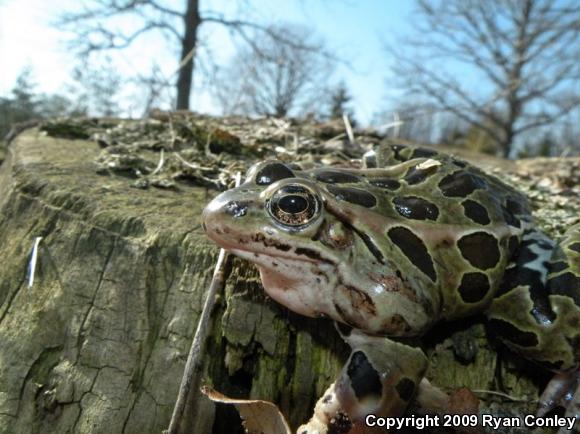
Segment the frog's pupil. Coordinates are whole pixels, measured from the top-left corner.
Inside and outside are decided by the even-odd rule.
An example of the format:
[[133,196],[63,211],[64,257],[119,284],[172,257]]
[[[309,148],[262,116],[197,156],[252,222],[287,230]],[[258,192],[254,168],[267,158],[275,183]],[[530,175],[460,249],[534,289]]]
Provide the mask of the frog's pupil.
[[281,198],[278,203],[279,208],[284,212],[292,214],[295,214],[303,212],[308,208],[308,201],[303,196],[295,195],[288,195]]

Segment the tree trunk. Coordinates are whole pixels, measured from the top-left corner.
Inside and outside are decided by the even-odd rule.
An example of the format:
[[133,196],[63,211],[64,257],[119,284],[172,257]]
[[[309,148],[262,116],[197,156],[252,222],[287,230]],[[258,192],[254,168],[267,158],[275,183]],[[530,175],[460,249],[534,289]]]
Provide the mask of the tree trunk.
[[[190,98],[193,80],[195,53],[197,42],[197,32],[200,24],[199,7],[199,0],[187,0],[187,9],[184,18],[184,36],[182,42],[182,48],[180,60],[180,66],[177,83],[177,101],[176,108],[179,110],[188,110],[190,106]],[[187,58],[187,61],[183,61]]]

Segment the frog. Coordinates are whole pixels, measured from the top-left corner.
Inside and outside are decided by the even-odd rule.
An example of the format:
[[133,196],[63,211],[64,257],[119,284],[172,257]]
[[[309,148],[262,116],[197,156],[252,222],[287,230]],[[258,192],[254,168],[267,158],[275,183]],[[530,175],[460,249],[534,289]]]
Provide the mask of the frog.
[[558,406],[565,407],[566,415],[580,420],[580,224],[572,226],[557,244],[536,226],[526,195],[494,176],[457,157],[428,148],[381,143],[348,167],[302,165],[274,160],[261,161],[250,168],[243,184],[219,194],[204,209],[201,223],[208,237],[217,245],[257,266],[266,294],[293,312],[309,317],[330,318],[352,350],[340,374],[317,403],[312,419],[298,429],[299,434],[326,433],[337,420],[360,424],[369,415],[392,417],[401,416],[428,383],[424,377],[430,362],[417,340],[440,322],[486,314],[489,333],[533,363],[538,363],[555,373],[539,400],[538,415],[542,416]]

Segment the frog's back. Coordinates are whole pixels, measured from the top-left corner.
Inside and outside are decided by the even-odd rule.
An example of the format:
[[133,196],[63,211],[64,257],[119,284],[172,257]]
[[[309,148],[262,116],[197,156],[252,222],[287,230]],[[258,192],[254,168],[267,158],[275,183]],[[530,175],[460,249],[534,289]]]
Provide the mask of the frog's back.
[[[418,202],[404,199],[413,195],[425,199],[424,205],[428,208],[422,212],[436,224],[449,224],[468,227],[475,226],[491,228],[495,225],[507,225],[513,227],[515,232],[521,232],[522,228],[532,223],[531,212],[527,199],[519,192],[493,176],[486,173],[464,161],[447,154],[438,153],[432,149],[410,147],[399,145],[383,145],[363,156],[363,164],[369,174],[369,182],[375,194],[387,193],[398,211],[397,203]],[[396,183],[381,178],[382,168],[396,176]],[[418,206],[408,206],[407,215],[399,213],[403,217],[414,217],[413,208],[418,210],[422,207]],[[439,215],[437,219],[432,218],[435,214]]]
[[[304,176],[319,182],[339,204],[332,208],[360,232],[368,235],[368,244],[393,263],[403,277],[430,294],[442,308],[437,316],[448,319],[468,315],[481,310],[489,304],[498,288],[507,265],[518,248],[525,230],[532,222],[530,209],[525,197],[508,185],[459,159],[427,149],[392,145],[384,145],[364,155],[361,170],[314,169],[304,172]],[[361,206],[373,212],[361,211]]]

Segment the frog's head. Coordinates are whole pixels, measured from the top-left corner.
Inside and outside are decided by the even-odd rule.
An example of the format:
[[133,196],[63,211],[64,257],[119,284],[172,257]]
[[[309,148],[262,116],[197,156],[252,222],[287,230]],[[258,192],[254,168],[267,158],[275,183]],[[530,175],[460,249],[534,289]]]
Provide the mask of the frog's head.
[[328,204],[334,200],[322,186],[305,171],[292,169],[287,165],[274,161],[260,163],[251,168],[244,183],[238,187],[222,193],[207,206],[203,213],[203,225],[208,236],[221,247],[256,264],[260,271],[263,284],[270,296],[292,310],[308,316],[328,315],[337,318],[336,288],[347,286],[356,292],[354,281],[363,279],[369,274],[367,269],[376,259],[353,233],[354,228],[337,217]]

